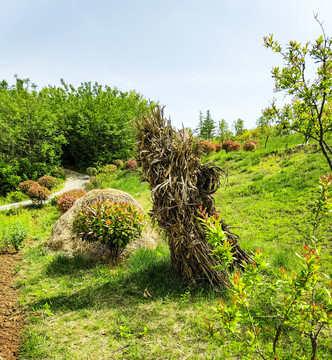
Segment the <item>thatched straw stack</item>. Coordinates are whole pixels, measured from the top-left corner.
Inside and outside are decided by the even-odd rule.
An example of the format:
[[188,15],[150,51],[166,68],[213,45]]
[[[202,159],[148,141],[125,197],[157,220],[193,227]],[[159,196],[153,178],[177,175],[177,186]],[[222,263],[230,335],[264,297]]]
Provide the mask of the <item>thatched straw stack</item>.
[[[164,119],[162,109],[156,107],[147,115],[136,121],[138,132],[138,158],[141,162],[144,176],[148,179],[150,185],[153,208],[151,212],[152,217],[165,232],[168,237],[171,255],[171,267],[189,282],[195,284],[198,279],[207,278],[212,285],[229,285],[227,274],[212,268],[220,264],[215,257],[211,256],[212,248],[207,242],[201,225],[198,218],[198,212],[200,205],[210,215],[216,214],[215,201],[213,195],[220,185],[220,176],[224,173],[222,169],[214,164],[202,164],[199,157],[193,151],[193,139],[189,138],[184,141],[180,141],[170,123]],[[239,247],[237,236],[231,233],[227,225],[222,221],[223,229],[228,238],[232,240],[235,245],[234,251],[236,256],[236,263],[241,264],[242,261],[250,261],[250,257]]]

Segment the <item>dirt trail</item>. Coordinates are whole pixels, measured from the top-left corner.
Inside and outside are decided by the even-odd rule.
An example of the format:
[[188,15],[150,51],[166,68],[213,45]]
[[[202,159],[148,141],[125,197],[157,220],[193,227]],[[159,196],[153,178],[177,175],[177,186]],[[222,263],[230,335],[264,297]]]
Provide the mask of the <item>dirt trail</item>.
[[21,257],[19,253],[11,253],[8,252],[0,254],[0,269],[1,273],[0,280],[0,360],[10,360],[17,359],[20,339],[20,332],[22,331],[24,324],[23,316],[17,304],[17,293],[13,286],[14,276],[14,270]]

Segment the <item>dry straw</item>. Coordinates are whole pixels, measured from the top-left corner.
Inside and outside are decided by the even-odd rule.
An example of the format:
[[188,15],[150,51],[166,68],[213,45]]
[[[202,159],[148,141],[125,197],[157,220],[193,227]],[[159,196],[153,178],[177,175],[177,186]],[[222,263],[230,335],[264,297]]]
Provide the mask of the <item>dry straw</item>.
[[[215,269],[215,265],[220,265],[218,259],[211,255],[212,251],[211,245],[207,243],[203,230],[198,217],[198,211],[201,205],[210,216],[216,214],[214,195],[220,185],[220,177],[226,173],[219,167],[211,163],[202,164],[198,155],[194,150],[194,140],[190,137],[184,140],[180,140],[170,122],[164,119],[163,110],[157,106],[151,109],[150,113],[135,121],[138,129],[138,159],[142,164],[142,170],[149,183],[153,205],[151,216],[165,232],[168,238],[171,255],[171,267],[189,282],[195,284],[200,279],[205,278],[215,286],[229,286],[227,273]],[[222,221],[222,227],[225,234],[234,244],[235,261],[233,265],[239,265],[244,261],[251,261],[250,256],[239,247],[237,235],[231,233],[227,224]]]

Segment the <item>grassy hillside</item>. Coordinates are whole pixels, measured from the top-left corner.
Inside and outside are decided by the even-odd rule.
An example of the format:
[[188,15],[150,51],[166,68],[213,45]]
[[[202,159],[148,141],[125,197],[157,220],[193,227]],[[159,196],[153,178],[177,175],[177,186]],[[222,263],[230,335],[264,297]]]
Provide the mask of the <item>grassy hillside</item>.
[[[56,219],[61,215],[55,207],[48,205],[41,209],[25,209],[11,215],[0,213],[0,232],[4,230],[2,224],[20,221],[29,233],[29,243],[25,246],[17,284],[21,294],[20,300],[27,313],[27,321],[21,355],[21,359],[226,359],[228,345],[218,336],[210,337],[206,319],[219,325],[214,308],[218,306],[218,297],[228,301],[229,293],[223,289],[217,292],[206,285],[193,289],[169,272],[169,249],[163,240],[155,250],[140,249],[117,266],[98,264],[83,256],[67,257],[60,253],[51,252],[44,244]],[[295,147],[302,140],[294,135],[286,144],[278,139],[271,140],[267,149],[260,149],[253,153],[214,153],[206,160],[215,161],[230,174],[226,183],[216,194],[216,203],[226,221],[234,227],[233,231],[240,235],[241,246],[250,251],[257,247],[263,248],[273,266],[270,271],[277,272],[278,267],[297,268],[297,262],[293,252],[311,235],[310,214],[319,176],[326,172],[327,167],[321,154],[312,144],[305,147]],[[140,172],[119,172],[103,181],[102,186],[119,188],[132,194],[148,210],[151,205],[148,199],[148,184],[141,182]],[[325,271],[332,277],[331,256],[331,221],[326,221],[320,232],[327,242],[323,249]],[[318,359],[328,359],[332,357],[331,342],[328,336],[322,343]]]

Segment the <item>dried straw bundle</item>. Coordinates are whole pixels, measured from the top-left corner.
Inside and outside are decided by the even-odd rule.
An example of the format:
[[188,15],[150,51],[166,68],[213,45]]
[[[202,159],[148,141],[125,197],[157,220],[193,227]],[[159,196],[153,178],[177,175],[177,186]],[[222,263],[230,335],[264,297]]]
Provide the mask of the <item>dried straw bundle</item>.
[[[180,141],[170,123],[163,118],[163,109],[155,106],[150,114],[143,116],[141,120],[136,120],[138,131],[138,158],[141,162],[143,174],[149,181],[153,206],[151,213],[152,217],[166,233],[168,237],[171,255],[171,267],[188,281],[195,284],[198,279],[207,278],[211,284],[229,286],[227,274],[212,268],[216,265],[220,265],[217,259],[211,255],[212,249],[205,239],[204,232],[198,218],[198,211],[200,206],[205,209],[208,215],[216,214],[215,201],[213,195],[220,185],[220,176],[225,173],[221,168],[212,163],[202,164],[199,157],[193,151],[193,139],[189,138],[184,141]],[[242,261],[250,261],[250,257],[239,247],[237,236],[231,233],[227,225],[222,221],[223,229],[228,238],[233,240],[236,263],[241,264]]]

